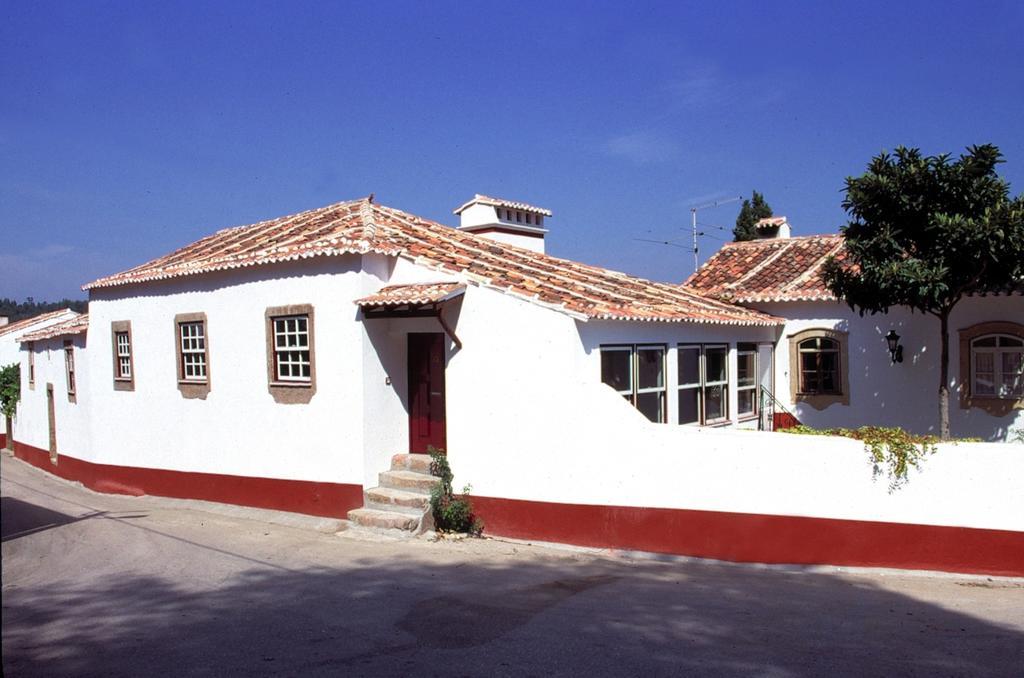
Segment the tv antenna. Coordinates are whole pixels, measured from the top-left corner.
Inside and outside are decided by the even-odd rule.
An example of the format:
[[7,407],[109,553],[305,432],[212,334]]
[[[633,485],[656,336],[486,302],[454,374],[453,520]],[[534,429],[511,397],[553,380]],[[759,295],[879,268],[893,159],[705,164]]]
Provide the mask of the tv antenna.
[[727,204],[742,200],[742,196],[722,199],[697,205],[690,208],[692,219],[692,242],[694,261],[694,271],[696,272],[698,268],[698,233],[697,214],[698,210],[714,208]]

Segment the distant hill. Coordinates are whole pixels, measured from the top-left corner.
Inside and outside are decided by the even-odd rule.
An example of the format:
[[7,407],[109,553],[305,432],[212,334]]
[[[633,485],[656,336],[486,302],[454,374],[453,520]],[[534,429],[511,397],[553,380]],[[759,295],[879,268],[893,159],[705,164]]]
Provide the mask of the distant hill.
[[51,302],[37,302],[31,296],[22,303],[8,298],[0,298],[0,316],[7,316],[11,323],[43,313],[66,308],[79,312],[87,312],[88,302],[84,300],[73,300],[67,299]]

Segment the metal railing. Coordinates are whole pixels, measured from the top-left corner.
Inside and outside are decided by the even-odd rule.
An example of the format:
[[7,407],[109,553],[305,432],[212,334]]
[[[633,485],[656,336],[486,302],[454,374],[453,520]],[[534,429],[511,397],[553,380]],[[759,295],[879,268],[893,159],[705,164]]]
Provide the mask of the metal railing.
[[760,386],[760,396],[758,426],[759,430],[771,431],[775,430],[776,423],[777,419],[776,415],[779,414],[789,415],[785,417],[795,424],[799,423],[796,417],[774,396],[770,390],[763,386]]

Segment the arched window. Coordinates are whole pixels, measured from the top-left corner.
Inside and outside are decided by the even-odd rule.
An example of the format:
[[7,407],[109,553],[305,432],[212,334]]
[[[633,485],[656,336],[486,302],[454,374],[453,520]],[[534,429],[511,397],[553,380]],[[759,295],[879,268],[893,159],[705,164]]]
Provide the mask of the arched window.
[[971,375],[970,386],[972,395],[979,398],[1014,399],[1024,398],[1024,339],[1010,335],[995,334],[978,337],[971,341]]
[[819,336],[800,341],[798,345],[799,365],[799,392],[805,394],[838,394],[842,393],[840,374],[841,355],[839,342],[831,338]]

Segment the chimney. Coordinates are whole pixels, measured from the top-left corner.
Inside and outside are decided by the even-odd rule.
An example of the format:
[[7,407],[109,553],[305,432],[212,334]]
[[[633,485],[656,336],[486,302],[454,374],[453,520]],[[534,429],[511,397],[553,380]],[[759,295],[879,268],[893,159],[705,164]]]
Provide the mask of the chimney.
[[548,231],[544,227],[544,219],[553,216],[550,210],[518,202],[489,197],[477,193],[473,198],[454,210],[454,214],[461,216],[459,230],[476,234],[503,243],[543,253],[545,249],[544,237]]
[[785,216],[771,216],[773,217],[763,218],[756,222],[755,228],[760,239],[782,239],[791,237],[791,227]]

